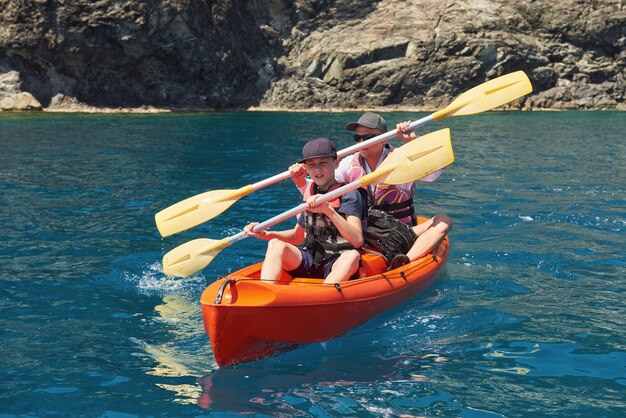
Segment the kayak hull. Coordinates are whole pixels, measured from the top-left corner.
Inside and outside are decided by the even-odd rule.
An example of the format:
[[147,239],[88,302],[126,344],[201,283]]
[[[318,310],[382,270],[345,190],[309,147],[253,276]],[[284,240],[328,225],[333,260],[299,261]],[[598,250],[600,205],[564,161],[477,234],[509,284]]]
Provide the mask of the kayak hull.
[[223,366],[251,361],[292,349],[302,344],[326,341],[341,335],[386,310],[414,296],[432,283],[443,268],[449,252],[449,244],[446,237],[436,252],[399,268],[386,272],[386,263],[380,256],[369,254],[363,256],[362,278],[334,285],[322,285],[322,279],[292,278],[285,274],[279,283],[269,283],[258,280],[262,263],[251,265],[217,280],[204,290],[201,299],[204,326],[211,343],[217,364]]

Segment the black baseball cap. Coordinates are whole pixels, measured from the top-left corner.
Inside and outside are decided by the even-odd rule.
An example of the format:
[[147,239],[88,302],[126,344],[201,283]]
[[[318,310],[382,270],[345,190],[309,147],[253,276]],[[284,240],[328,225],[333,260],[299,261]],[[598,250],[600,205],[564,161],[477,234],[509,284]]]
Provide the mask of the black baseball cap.
[[335,145],[328,138],[320,137],[307,142],[304,146],[302,150],[302,159],[297,162],[302,163],[309,159],[327,157],[337,158],[337,154]]
[[350,131],[355,131],[358,125],[364,126],[364,127],[377,129],[383,132],[387,132],[387,122],[379,115],[375,113],[370,112],[366,112],[361,116],[357,122],[351,122],[346,125],[346,129]]

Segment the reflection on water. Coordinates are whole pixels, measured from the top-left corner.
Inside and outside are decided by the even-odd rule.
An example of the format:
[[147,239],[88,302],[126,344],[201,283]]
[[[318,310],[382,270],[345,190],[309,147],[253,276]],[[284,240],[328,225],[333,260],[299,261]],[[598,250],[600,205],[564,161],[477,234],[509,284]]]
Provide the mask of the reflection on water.
[[[406,395],[390,389],[391,386],[402,385],[411,386],[413,391],[428,385],[427,378],[418,371],[429,369],[445,362],[445,358],[437,354],[430,353],[414,358],[394,358],[388,359],[357,356],[350,359],[325,359],[309,360],[296,365],[282,364],[278,360],[270,362],[271,368],[255,363],[234,367],[219,369],[198,379],[198,383],[202,389],[202,393],[198,400],[198,405],[204,408],[244,413],[249,412],[280,411],[283,416],[306,410],[313,412],[318,408],[327,408],[337,413],[352,414],[381,412],[394,413],[394,407],[382,405],[388,400]],[[378,405],[370,401],[367,393],[384,401]]]
[[500,371],[519,370],[531,376],[547,376],[551,377],[582,376],[613,380],[617,383],[626,386],[626,353],[611,352],[600,354],[585,353],[585,347],[574,344],[548,344],[513,342],[504,346],[500,345],[488,344],[484,348],[490,351],[483,355],[486,359],[491,359],[499,365],[518,365],[513,367],[503,368],[487,368],[492,371]]
[[172,293],[164,296],[161,304],[155,307],[156,316],[154,320],[158,323],[162,323],[168,330],[170,336],[165,342],[158,344],[153,344],[133,338],[134,343],[144,351],[154,362],[153,366],[146,370],[146,374],[163,378],[168,378],[167,383],[159,380],[155,385],[160,388],[175,393],[174,402],[187,404],[195,403],[201,395],[201,391],[197,384],[189,383],[172,383],[172,378],[182,378],[185,382],[189,381],[189,377],[200,376],[208,370],[217,368],[202,326],[198,319],[200,315],[198,302],[192,301],[180,294]]

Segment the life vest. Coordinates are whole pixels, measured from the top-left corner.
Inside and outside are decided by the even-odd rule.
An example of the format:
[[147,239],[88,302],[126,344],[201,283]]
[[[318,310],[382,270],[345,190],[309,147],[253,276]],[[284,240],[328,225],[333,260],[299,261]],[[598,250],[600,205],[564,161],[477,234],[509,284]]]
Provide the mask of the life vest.
[[[373,188],[367,187],[368,207],[379,209],[388,213],[408,225],[417,225],[417,219],[413,202],[413,197],[415,188],[414,183],[408,191],[395,185],[380,183],[374,183]],[[352,182],[367,174],[365,168],[365,161],[359,152],[358,152],[347,158],[351,158],[348,174],[348,181]],[[388,145],[384,145],[392,152],[394,148]]]
[[[319,266],[324,261],[339,253],[349,250],[355,249],[355,247],[341,235],[333,222],[326,215],[305,211],[303,212],[306,235],[305,239],[302,245],[302,249],[313,254],[314,265]],[[306,187],[303,197],[305,202],[312,195],[320,194],[318,186],[314,183],[310,183]],[[338,208],[341,204],[341,197],[330,202],[331,207]],[[343,184],[336,183],[327,190],[326,193],[341,187]]]

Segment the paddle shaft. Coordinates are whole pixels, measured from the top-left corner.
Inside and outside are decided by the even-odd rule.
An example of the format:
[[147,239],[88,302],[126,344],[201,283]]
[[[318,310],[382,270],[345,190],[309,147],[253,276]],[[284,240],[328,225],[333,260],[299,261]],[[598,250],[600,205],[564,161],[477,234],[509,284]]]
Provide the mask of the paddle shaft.
[[[396,168],[392,166],[386,170],[368,174],[352,182],[338,188],[317,198],[315,202],[316,206],[333,200],[349,192],[372,183],[372,182]],[[299,214],[307,209],[307,204],[303,203],[295,207],[257,225],[253,228],[253,232],[257,233],[280,223],[295,215]],[[242,240],[248,237],[246,231],[242,231],[225,239],[229,245]]]
[[[396,129],[377,136],[366,141],[361,142],[339,151],[337,153],[338,158],[340,159],[346,156],[368,147],[385,141],[397,135],[397,129]],[[291,176],[289,170],[253,184],[249,186],[253,191],[257,191],[263,188],[287,179]],[[409,125],[409,130],[413,130],[420,126],[435,120],[433,114],[432,114],[413,122]]]
[[[409,126],[409,130],[414,130],[418,127],[429,122],[438,121],[446,117],[456,115],[459,111],[461,115],[482,112],[507,103],[531,92],[532,88],[527,76],[521,71],[501,76],[475,87],[464,93],[445,108],[413,122]],[[355,144],[338,152],[338,158],[342,158],[360,150],[394,137],[397,133],[397,129],[382,134],[363,142]],[[289,170],[249,186],[254,191],[284,180],[290,177]],[[472,104],[476,105],[473,109]]]

